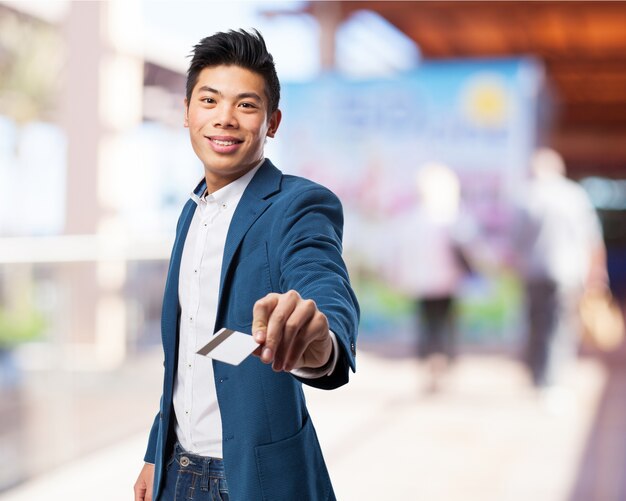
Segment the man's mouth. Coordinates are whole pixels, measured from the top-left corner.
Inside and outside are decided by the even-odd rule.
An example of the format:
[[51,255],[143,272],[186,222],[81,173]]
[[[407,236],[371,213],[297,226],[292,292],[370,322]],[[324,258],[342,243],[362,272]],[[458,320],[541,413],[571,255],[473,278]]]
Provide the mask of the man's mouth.
[[225,147],[234,145],[243,142],[243,141],[236,139],[223,139],[211,137],[208,137],[209,140],[216,145]]

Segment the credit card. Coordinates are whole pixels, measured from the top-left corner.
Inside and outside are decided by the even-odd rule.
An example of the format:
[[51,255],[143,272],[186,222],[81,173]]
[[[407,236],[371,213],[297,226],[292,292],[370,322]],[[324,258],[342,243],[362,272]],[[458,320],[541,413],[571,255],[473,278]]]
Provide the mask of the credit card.
[[230,329],[222,328],[216,333],[207,344],[197,351],[198,354],[233,365],[238,365],[253,352],[256,348],[260,346],[251,335]]

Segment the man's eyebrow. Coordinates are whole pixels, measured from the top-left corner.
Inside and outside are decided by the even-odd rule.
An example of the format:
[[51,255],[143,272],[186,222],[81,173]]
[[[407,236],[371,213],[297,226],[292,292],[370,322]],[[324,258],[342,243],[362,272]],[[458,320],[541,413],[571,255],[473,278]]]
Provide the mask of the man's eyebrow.
[[205,85],[205,86],[200,87],[198,90],[200,92],[209,92],[217,94],[221,94],[222,93],[217,90]]
[[[236,95],[236,99],[253,99],[263,103],[263,99],[257,93],[253,92],[244,92]],[[221,96],[223,94],[218,90],[206,85],[204,85],[197,90],[200,92],[207,92],[217,94]]]
[[238,100],[239,99],[253,99],[258,101],[261,102],[263,101],[261,97],[257,94],[253,92],[245,92],[237,95]]

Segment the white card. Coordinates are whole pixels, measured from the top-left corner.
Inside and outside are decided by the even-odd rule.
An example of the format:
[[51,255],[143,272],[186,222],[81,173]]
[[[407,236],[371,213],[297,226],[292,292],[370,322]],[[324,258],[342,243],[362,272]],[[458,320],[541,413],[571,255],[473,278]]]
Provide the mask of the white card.
[[197,353],[232,365],[238,365],[256,349],[260,345],[255,341],[251,335],[229,329],[221,328],[204,347],[197,351]]

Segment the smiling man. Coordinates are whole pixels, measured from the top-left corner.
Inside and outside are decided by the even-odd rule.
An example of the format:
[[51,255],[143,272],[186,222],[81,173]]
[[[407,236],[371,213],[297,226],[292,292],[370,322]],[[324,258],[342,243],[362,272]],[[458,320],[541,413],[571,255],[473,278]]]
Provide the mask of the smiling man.
[[[303,395],[302,383],[328,390],[345,384],[355,365],[355,346],[358,323],[358,307],[341,254],[343,216],[340,202],[328,189],[302,178],[284,175],[264,156],[265,141],[275,136],[281,121],[279,106],[280,88],[273,61],[259,32],[221,32],[202,40],[195,47],[188,73],[184,117],[194,151],[204,165],[204,177],[195,189],[180,216],[166,284],[162,315],[162,336],[164,352],[164,382],[160,408],[150,433],[145,462],[135,485],[135,501],[222,500],[246,501],[257,500],[325,500],[336,499]],[[260,347],[237,367],[196,354],[222,327],[251,334]]]

